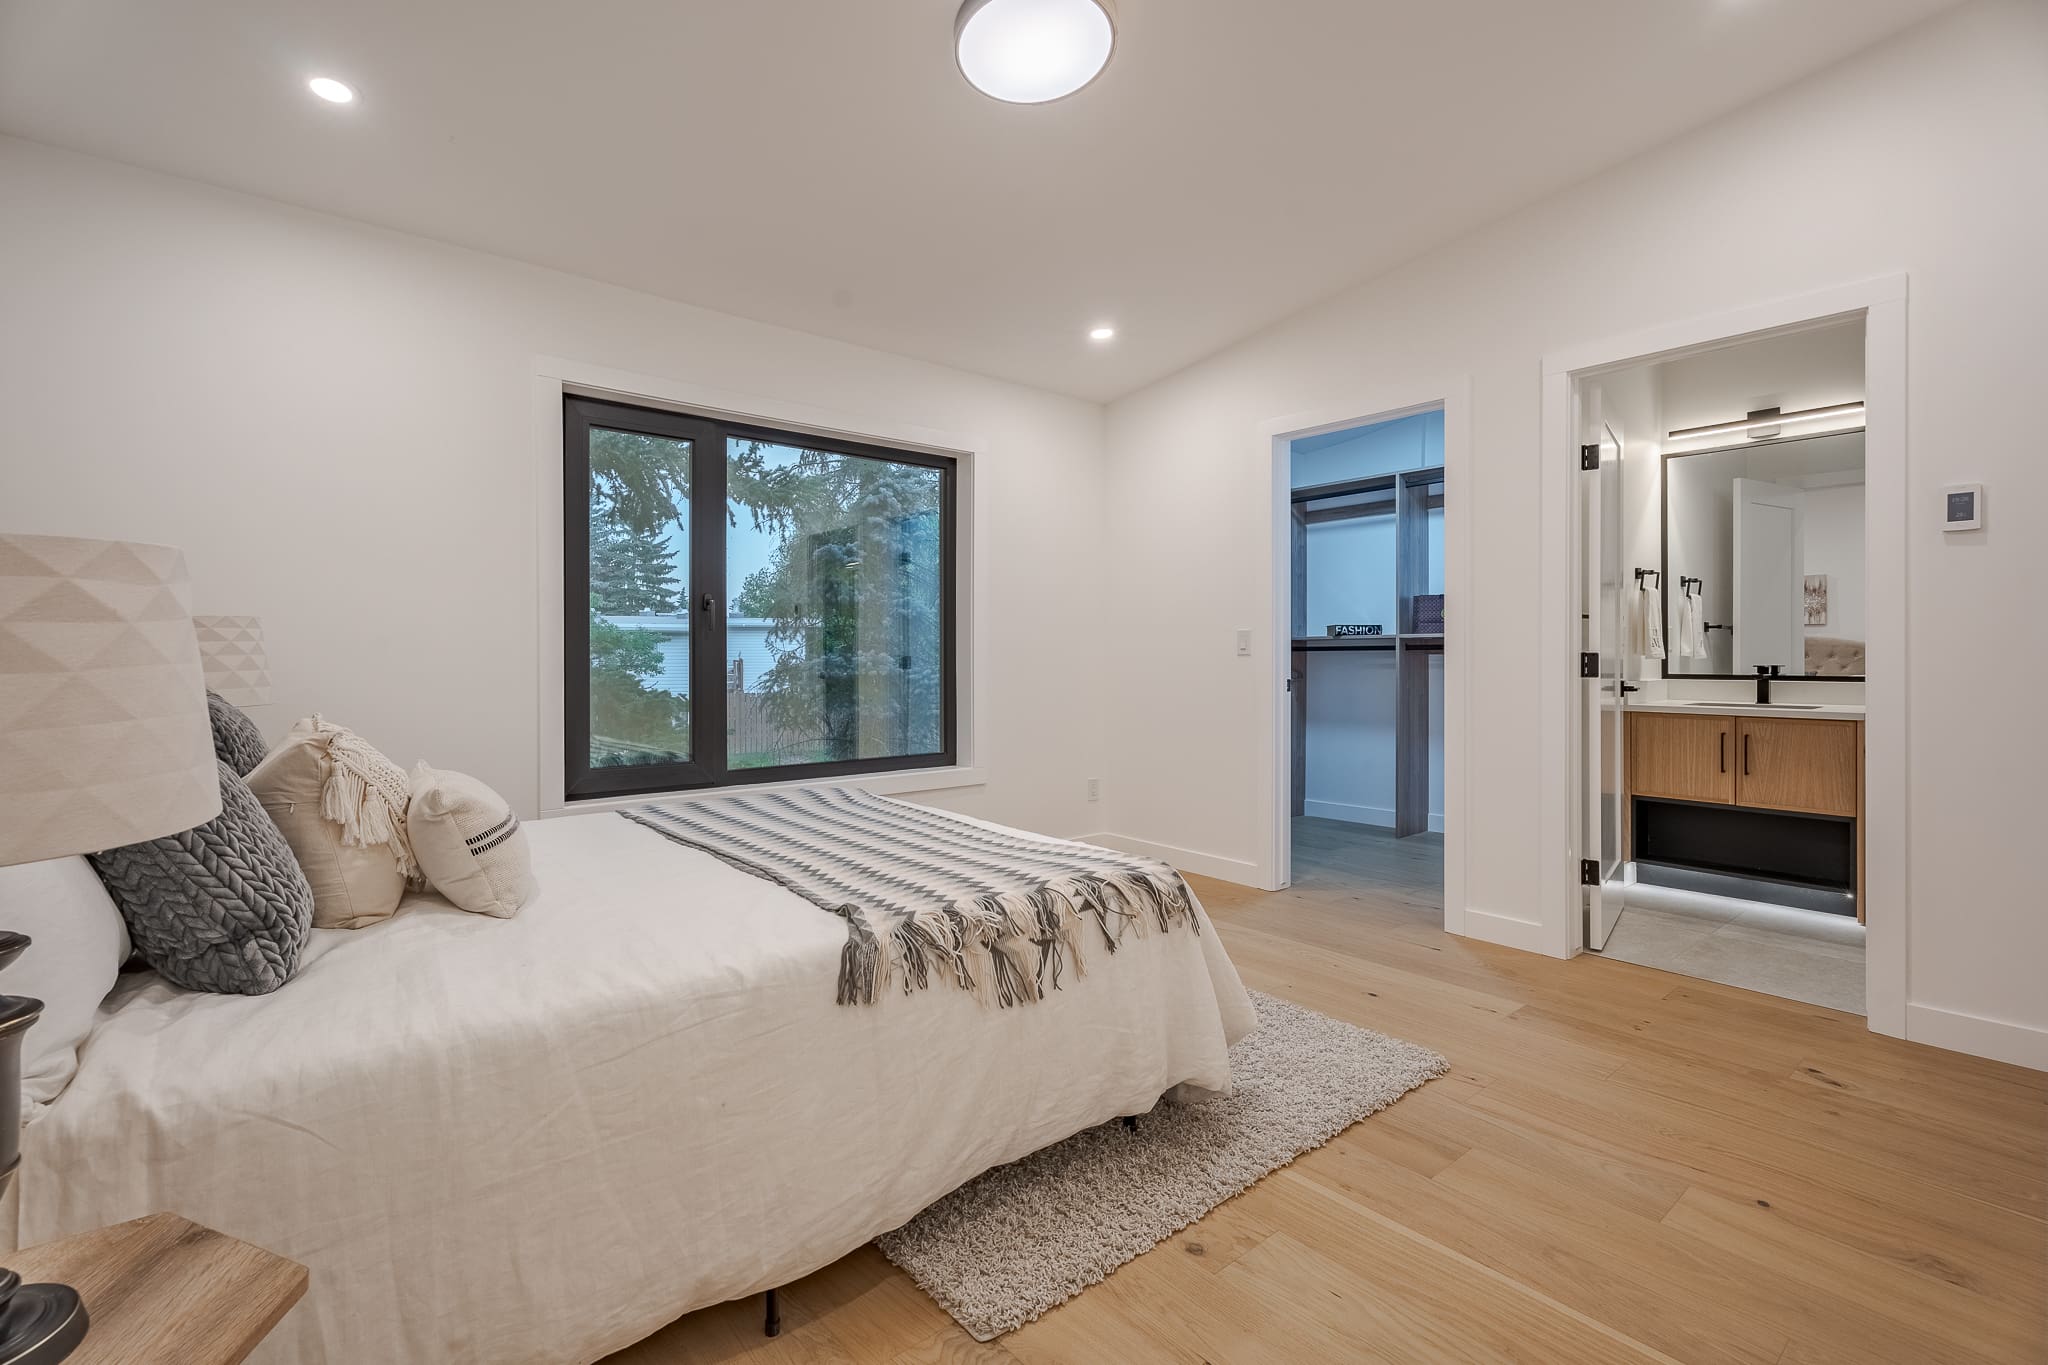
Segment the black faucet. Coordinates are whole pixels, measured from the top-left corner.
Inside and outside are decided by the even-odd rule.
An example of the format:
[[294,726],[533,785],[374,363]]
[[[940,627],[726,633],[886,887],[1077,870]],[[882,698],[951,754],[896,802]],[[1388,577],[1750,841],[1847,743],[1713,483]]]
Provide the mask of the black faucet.
[[1756,705],[1766,705],[1770,703],[1770,683],[1772,678],[1779,675],[1781,666],[1775,664],[1771,665],[1756,665],[1757,681]]

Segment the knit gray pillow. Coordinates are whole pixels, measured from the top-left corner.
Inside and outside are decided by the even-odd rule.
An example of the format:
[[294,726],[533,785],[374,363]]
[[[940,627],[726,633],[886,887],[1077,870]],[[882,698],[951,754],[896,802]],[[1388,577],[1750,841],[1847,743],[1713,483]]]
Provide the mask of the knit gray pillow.
[[246,778],[266,756],[268,748],[259,729],[241,709],[209,690],[207,696],[214,748],[217,759],[227,763],[237,775]]
[[175,986],[218,993],[263,994],[275,990],[293,976],[312,917],[312,891],[276,824],[226,761],[219,761],[223,814],[197,829],[92,855],[92,862],[126,921],[136,952]]

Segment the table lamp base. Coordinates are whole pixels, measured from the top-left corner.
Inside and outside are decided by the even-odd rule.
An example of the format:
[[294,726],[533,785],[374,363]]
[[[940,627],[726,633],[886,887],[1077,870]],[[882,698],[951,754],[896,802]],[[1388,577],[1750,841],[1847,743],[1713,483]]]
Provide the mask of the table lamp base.
[[69,1356],[87,1335],[88,1315],[77,1293],[67,1286],[55,1284],[19,1284],[11,1272],[0,1271],[0,1291],[4,1291],[8,1280],[16,1284],[0,1303],[0,1365],[53,1365]]

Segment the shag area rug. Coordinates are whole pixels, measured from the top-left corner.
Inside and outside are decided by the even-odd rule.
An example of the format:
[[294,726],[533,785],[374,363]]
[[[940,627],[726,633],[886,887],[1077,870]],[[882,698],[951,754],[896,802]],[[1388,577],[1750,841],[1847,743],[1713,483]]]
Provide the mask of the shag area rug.
[[1232,1048],[1233,1092],[1230,1097],[1189,1104],[1160,1104],[1130,1132],[1119,1120],[1106,1123],[973,1179],[877,1242],[881,1250],[978,1341],[990,1341],[1057,1306],[1280,1167],[1447,1070],[1446,1059],[1420,1046],[1372,1032],[1254,991],[1260,1028]]

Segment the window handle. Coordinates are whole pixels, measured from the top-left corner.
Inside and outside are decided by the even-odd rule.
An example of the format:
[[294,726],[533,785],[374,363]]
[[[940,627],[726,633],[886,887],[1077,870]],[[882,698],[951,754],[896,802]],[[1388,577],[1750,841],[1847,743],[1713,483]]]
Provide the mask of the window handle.
[[716,605],[716,599],[711,593],[707,592],[701,595],[700,604],[701,610],[707,613],[715,612]]

